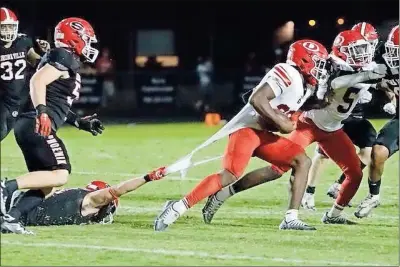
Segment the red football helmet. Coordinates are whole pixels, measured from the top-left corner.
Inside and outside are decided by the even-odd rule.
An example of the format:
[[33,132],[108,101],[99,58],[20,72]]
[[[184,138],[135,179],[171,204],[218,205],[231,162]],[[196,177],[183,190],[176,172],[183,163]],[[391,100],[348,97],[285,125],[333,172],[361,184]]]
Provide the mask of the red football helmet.
[[18,28],[19,22],[17,17],[14,13],[14,12],[7,8],[3,7],[1,7],[0,12],[0,40],[4,42],[12,42],[17,38],[18,32]]
[[399,25],[396,25],[391,31],[388,36],[388,38],[385,44],[385,49],[386,53],[382,55],[387,64],[390,68],[399,68]]
[[366,40],[370,42],[373,47],[374,51],[379,41],[379,36],[374,26],[373,26],[369,23],[365,22],[361,22],[356,24],[350,29],[353,30],[358,31]]
[[[110,188],[110,185],[109,185],[105,182],[98,180],[93,180],[95,181],[91,181],[85,188],[90,191],[95,191],[107,188]],[[116,209],[117,208],[119,204],[119,199],[115,199],[113,202],[114,205]]]
[[95,35],[94,31],[91,25],[85,20],[80,18],[73,17],[71,18],[67,18],[58,23],[58,24],[55,28],[54,38],[56,47],[63,47],[72,49],[74,53],[85,58],[89,62],[93,63],[96,59],[99,53],[99,51],[91,46],[92,43],[97,43],[97,39]]
[[335,39],[332,48],[332,53],[336,56],[344,60],[351,66],[356,68],[360,68],[365,66],[372,62],[372,60],[374,53],[374,49],[370,42],[365,39],[363,35],[357,31],[351,30],[346,30],[338,34]]
[[327,73],[326,64],[328,57],[328,53],[326,49],[323,45],[316,41],[312,40],[300,40],[293,43],[289,48],[287,56],[287,63],[294,66],[298,67],[300,71],[304,77],[307,83],[311,85],[317,85],[317,83],[321,83],[325,82],[328,77]]

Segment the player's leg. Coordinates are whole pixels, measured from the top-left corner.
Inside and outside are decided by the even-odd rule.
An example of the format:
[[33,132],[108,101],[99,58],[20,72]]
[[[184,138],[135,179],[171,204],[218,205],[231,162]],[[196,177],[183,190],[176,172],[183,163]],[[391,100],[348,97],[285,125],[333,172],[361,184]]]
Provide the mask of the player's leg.
[[352,222],[346,219],[341,213],[345,206],[347,206],[350,201],[356,193],[361,182],[362,176],[362,172],[359,159],[354,146],[351,140],[343,130],[339,130],[334,132],[326,134],[323,138],[318,141],[321,148],[328,156],[331,159],[338,165],[345,174],[346,178],[342,185],[335,203],[329,212],[325,213],[321,221],[325,223],[342,224],[352,224]]
[[0,118],[0,141],[2,141],[9,133],[13,128],[15,123],[16,118],[18,115],[18,107],[9,107],[3,103],[1,103],[0,106],[0,113],[1,111]]
[[[281,164],[286,160],[285,164],[279,167],[271,166],[259,169],[251,172],[247,174],[242,178],[233,184],[226,187],[210,198],[203,210],[203,216],[205,213],[209,216],[204,216],[205,222],[210,223],[214,215],[223,202],[231,196],[240,192],[251,188],[260,184],[274,180],[282,176],[282,174],[291,168],[297,168],[298,170],[297,175],[301,176],[305,169],[309,168],[309,159],[300,153],[296,153],[298,146],[294,146],[294,142],[286,142],[289,140],[283,138],[277,142],[269,142],[268,145],[263,145],[256,150],[256,156],[273,163]],[[305,147],[313,141],[313,137],[307,126],[300,125],[295,132],[290,135],[293,140]],[[301,198],[304,193],[304,187],[300,187],[296,184],[294,188],[295,193],[292,197],[292,201],[289,210],[293,207],[296,211],[296,203],[300,205]],[[286,156],[282,151],[288,152],[284,147],[288,147],[292,154],[288,153]],[[208,205],[211,200],[217,203],[214,205]],[[297,215],[297,212],[290,211],[289,214]],[[295,181],[300,183],[301,179]],[[300,198],[298,198],[299,194],[301,191]]]
[[243,173],[256,148],[260,145],[260,139],[258,135],[258,132],[250,128],[245,128],[235,132],[230,136],[223,160],[223,169],[221,172],[210,175],[204,178],[192,191],[179,201],[168,201],[165,205],[162,211],[156,219],[154,227],[156,231],[160,231],[164,230],[184,213],[200,201],[205,198],[214,194],[226,186],[237,180]]
[[[1,187],[2,198],[1,201],[1,209],[6,222],[1,225],[11,231],[18,233],[22,229],[18,226],[20,216],[39,205],[43,200],[46,194],[52,187],[64,185],[67,181],[71,168],[67,151],[62,141],[53,133],[48,137],[44,138],[34,133],[35,121],[33,118],[21,118],[16,122],[15,133],[16,140],[22,151],[29,171],[29,173],[18,177],[14,180],[3,181]],[[5,215],[5,209],[3,204],[12,193],[19,189],[29,189],[15,206],[13,206],[9,212]]]
[[388,158],[399,150],[399,122],[398,118],[394,118],[387,123],[381,130],[378,135],[372,149],[371,157],[371,161],[369,167],[369,176],[368,180],[369,188],[369,193],[367,197],[362,201],[355,212],[355,216],[359,218],[367,217],[371,212],[374,208],[380,205],[380,190],[381,180],[384,169],[384,165]]
[[[371,156],[372,147],[375,141],[377,133],[375,129],[371,123],[366,119],[352,119],[345,123],[343,129],[349,137],[356,146],[360,149],[358,155],[360,159],[361,168],[363,169],[369,165]],[[328,190],[327,194],[332,198],[336,199],[341,185],[345,179],[345,175],[342,173],[338,179]]]
[[328,158],[322,150],[320,149],[318,145],[317,145],[312,162],[309,173],[308,178],[308,183],[305,194],[304,195],[302,201],[302,206],[306,209],[311,210],[315,210],[315,203],[314,196],[316,187],[320,174],[323,169],[324,165]]

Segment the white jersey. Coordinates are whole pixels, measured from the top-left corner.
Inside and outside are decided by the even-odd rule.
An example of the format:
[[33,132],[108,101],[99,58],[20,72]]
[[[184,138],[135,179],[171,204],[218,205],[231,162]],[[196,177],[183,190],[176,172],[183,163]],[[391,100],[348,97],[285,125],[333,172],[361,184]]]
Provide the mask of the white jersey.
[[300,73],[295,68],[290,65],[286,63],[279,63],[272,68],[264,77],[258,85],[257,85],[253,91],[253,94],[262,87],[266,82],[274,92],[275,98],[270,101],[270,105],[275,109],[278,109],[289,117],[295,112],[299,110],[306,100],[309,98],[313,91],[310,89],[306,90],[304,87],[303,79]]

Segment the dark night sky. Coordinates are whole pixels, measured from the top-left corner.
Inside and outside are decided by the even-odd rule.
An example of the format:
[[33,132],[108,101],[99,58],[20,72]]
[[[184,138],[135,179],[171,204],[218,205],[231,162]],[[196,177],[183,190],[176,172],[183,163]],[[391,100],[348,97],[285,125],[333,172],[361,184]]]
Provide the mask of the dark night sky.
[[[214,53],[216,62],[223,67],[241,61],[247,52],[255,51],[263,55],[267,58],[272,50],[271,43],[272,32],[279,25],[289,20],[294,20],[296,27],[296,38],[308,37],[317,39],[329,47],[332,41],[339,30],[336,25],[336,19],[343,16],[348,24],[343,27],[350,27],[356,22],[365,20],[377,25],[384,20],[399,18],[399,1],[379,0],[371,1],[367,0],[339,1],[324,0],[314,1],[291,0],[237,1],[166,1],[154,1],[150,0],[142,1],[76,1],[72,0],[34,1],[5,0],[1,2],[16,12],[20,19],[21,29],[37,36],[45,37],[46,30],[53,28],[58,21],[65,17],[72,16],[80,16],[91,22],[94,27],[102,45],[110,47],[117,60],[119,68],[126,69],[128,65],[128,53],[131,33],[140,28],[174,29],[176,36],[176,48],[184,63],[190,64],[198,55],[207,53],[209,48],[209,33],[212,32],[214,37]],[[307,23],[309,19],[316,19],[319,26],[310,30]]]

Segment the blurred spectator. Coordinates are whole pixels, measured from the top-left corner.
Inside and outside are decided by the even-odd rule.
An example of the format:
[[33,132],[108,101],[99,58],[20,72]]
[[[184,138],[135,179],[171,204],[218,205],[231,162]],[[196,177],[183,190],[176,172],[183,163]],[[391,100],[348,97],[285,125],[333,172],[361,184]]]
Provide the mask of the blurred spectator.
[[254,52],[250,52],[252,53],[249,53],[245,63],[244,69],[245,67],[245,73],[248,74],[254,74],[259,72],[260,71],[260,67],[258,63],[256,58],[256,54]]
[[198,64],[196,68],[199,84],[199,91],[201,95],[201,99],[197,101],[196,105],[195,105],[197,110],[199,110],[203,107],[204,112],[208,112],[210,109],[210,105],[212,93],[212,75],[214,70],[213,65],[210,56],[205,59],[199,56],[198,60]]
[[156,70],[160,70],[162,67],[161,65],[157,60],[156,56],[149,56],[144,66],[145,69],[152,70],[152,71]]
[[102,107],[106,106],[108,99],[115,95],[114,74],[114,68],[115,68],[113,60],[110,57],[110,52],[108,48],[104,48],[101,52],[100,56],[97,60],[96,63],[96,67],[98,75],[103,79],[103,90]]

